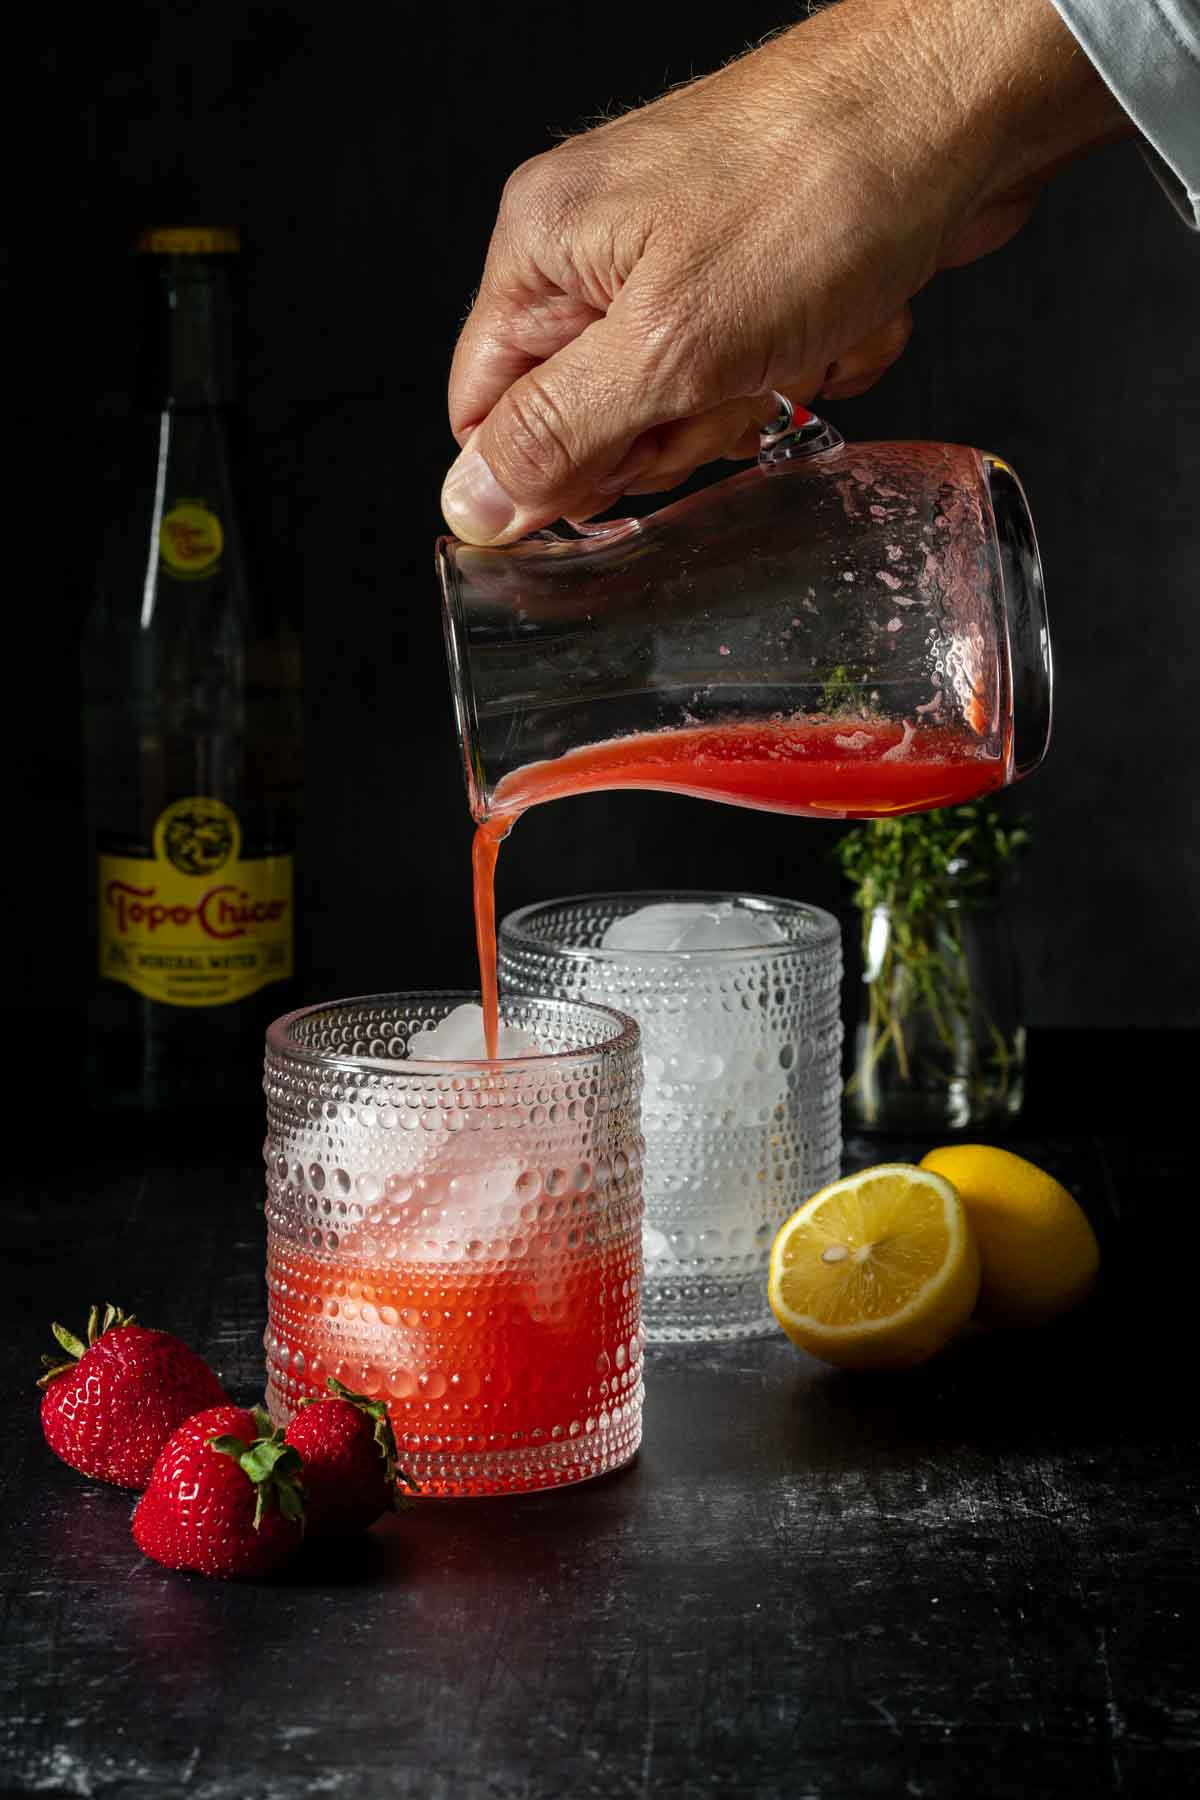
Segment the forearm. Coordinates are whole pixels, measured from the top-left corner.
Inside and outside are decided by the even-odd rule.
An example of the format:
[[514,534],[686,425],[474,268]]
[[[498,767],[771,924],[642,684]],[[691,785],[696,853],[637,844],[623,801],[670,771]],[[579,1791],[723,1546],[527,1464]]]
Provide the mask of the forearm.
[[1045,179],[1057,168],[1084,152],[1132,133],[1131,122],[1048,0],[1009,0],[998,6],[991,0],[910,0],[915,9],[952,14],[963,85],[964,113],[988,144],[999,190]]
[[[1133,133],[1130,120],[1049,0],[842,0],[778,40],[801,94],[820,85],[827,105],[831,76],[842,88],[848,146],[856,156],[883,156],[901,177],[906,166],[936,167],[951,221],[964,222],[1003,204],[1009,195],[1033,191],[1060,166],[1091,149]],[[879,131],[881,93],[890,97],[887,130]],[[948,245],[944,261],[961,259],[961,245]],[[871,133],[865,141],[855,134],[865,126]]]

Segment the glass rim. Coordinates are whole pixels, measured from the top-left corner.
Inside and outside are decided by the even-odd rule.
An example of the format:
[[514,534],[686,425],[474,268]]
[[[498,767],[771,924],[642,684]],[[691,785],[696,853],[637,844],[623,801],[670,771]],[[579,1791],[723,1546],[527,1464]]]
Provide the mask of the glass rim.
[[353,1008],[380,1007],[387,1002],[480,1002],[479,991],[462,989],[415,989],[365,994],[308,1004],[278,1017],[266,1028],[266,1045],[275,1054],[296,1059],[313,1066],[365,1069],[391,1075],[410,1070],[423,1074],[450,1074],[461,1071],[475,1072],[576,1062],[587,1057],[603,1057],[640,1049],[641,1033],[637,1021],[619,1009],[594,1001],[567,1001],[517,993],[502,995],[500,1005],[502,1022],[506,1002],[525,1000],[554,1012],[583,1011],[616,1022],[620,1028],[614,1036],[601,1042],[590,1041],[575,1049],[549,1051],[516,1057],[480,1058],[391,1058],[315,1049],[295,1042],[288,1033],[297,1020]]
[[486,818],[490,808],[491,792],[480,749],[480,732],[475,685],[471,678],[470,635],[466,620],[460,575],[454,551],[462,546],[451,536],[438,537],[435,547],[435,559],[442,601],[443,638],[448,668],[453,708],[471,816],[478,822]]
[[[630,958],[693,962],[772,959],[841,942],[841,927],[835,915],[809,902],[741,890],[680,889],[598,891],[576,894],[528,904],[505,915],[497,929],[497,949],[502,940],[525,949],[594,961],[626,961]],[[673,902],[750,901],[775,913],[803,913],[818,922],[819,930],[805,943],[773,941],[757,946],[717,946],[688,950],[637,950],[612,947],[571,945],[551,942],[526,929],[527,923],[534,916],[567,906],[608,901],[634,901],[642,905]]]

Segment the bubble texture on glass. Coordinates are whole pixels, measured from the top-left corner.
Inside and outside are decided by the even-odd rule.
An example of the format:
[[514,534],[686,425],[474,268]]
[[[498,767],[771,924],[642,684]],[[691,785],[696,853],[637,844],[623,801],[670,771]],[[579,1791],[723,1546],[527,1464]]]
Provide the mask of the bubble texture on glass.
[[427,1496],[463,1496],[529,1491],[584,1480],[627,1463],[640,1442],[642,1401],[642,1215],[641,1063],[637,1032],[627,1019],[577,1004],[531,1001],[503,1006],[505,1021],[533,1033],[544,1054],[506,1063],[409,1063],[423,1032],[468,995],[391,995],[309,1009],[278,1022],[268,1035],[265,1071],[268,1254],[267,1403],[274,1421],[285,1423],[303,1396],[324,1394],[328,1376],[387,1403],[404,1464]]
[[[763,896],[696,892],[580,896],[525,908],[503,920],[499,938],[499,972],[503,992],[605,1004],[632,1015],[641,1026],[646,1079],[641,1106],[645,1143],[645,1325],[650,1341],[709,1341],[762,1335],[777,1330],[767,1302],[767,1266],[777,1227],[810,1195],[839,1174],[841,1153],[841,942],[836,920],[818,908]],[[769,914],[787,933],[786,941],[759,949],[635,952],[602,948],[603,934],[613,920],[652,902],[724,901]]]

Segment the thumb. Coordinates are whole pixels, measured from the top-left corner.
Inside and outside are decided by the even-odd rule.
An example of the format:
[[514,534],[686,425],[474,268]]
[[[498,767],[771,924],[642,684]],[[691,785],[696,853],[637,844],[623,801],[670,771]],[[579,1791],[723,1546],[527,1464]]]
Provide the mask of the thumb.
[[704,404],[690,381],[691,393],[677,392],[662,358],[631,343],[614,308],[544,362],[515,381],[500,397],[449,471],[442,492],[442,508],[449,528],[463,541],[478,544],[507,544],[559,517],[587,516],[623,491],[658,460],[660,427]]

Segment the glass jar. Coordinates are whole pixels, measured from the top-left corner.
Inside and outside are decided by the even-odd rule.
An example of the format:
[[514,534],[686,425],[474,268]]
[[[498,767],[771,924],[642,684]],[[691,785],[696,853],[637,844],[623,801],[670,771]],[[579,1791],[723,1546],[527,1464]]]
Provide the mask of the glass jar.
[[998,1123],[1017,1115],[1022,1104],[1025,1042],[1019,971],[1007,910],[1001,901],[966,904],[952,900],[929,912],[910,906],[901,894],[889,905],[878,905],[861,915],[863,971],[859,1018],[852,1035],[853,1061],[844,1092],[848,1127],[878,1132],[923,1128],[960,1129]]

